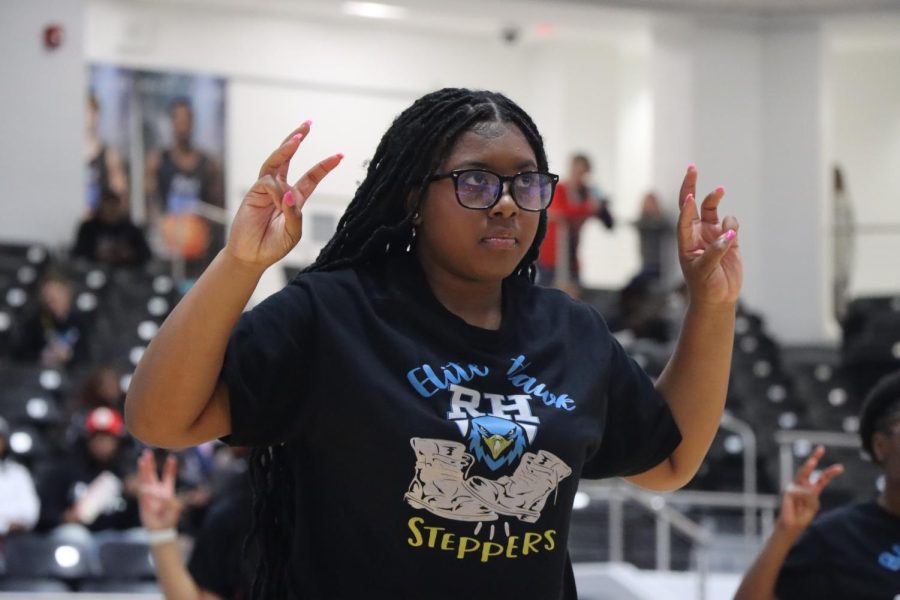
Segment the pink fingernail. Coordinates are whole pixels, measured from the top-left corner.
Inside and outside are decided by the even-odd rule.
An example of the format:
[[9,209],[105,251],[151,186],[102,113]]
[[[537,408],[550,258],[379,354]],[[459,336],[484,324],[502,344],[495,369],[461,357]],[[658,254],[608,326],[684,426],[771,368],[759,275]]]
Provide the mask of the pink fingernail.
[[735,238],[737,234],[735,230],[730,230],[723,234],[722,238],[726,241],[730,241],[734,239]]
[[312,120],[307,120],[300,126],[306,126],[308,127],[312,125]]
[[724,193],[724,187],[722,186],[720,186],[715,189],[716,193],[720,194]]
[[694,199],[694,195],[692,194],[688,194],[687,198],[686,196],[686,201],[693,201]]
[[341,160],[346,156],[342,153],[339,153],[335,155]]
[[696,170],[696,166],[695,163],[690,163],[687,168],[688,171]]
[[284,194],[282,200],[285,205],[290,206],[295,206],[295,201],[292,193],[292,189],[288,189]]
[[291,139],[295,142],[298,142],[303,139],[304,135],[303,133],[298,133],[294,135],[293,135]]

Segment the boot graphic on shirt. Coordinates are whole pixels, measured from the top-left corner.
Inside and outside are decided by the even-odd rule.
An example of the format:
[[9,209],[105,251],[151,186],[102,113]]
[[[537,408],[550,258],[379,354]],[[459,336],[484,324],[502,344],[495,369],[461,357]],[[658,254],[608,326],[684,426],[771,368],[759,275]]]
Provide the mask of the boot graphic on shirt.
[[559,482],[571,474],[571,468],[555,455],[545,450],[541,450],[536,454],[529,452],[524,454],[521,461],[512,476],[504,476],[494,481],[477,475],[466,480],[466,485],[473,495],[499,514],[514,516],[523,521],[533,523],[537,521],[550,493],[556,490]]
[[473,456],[466,452],[464,444],[438,439],[412,438],[410,441],[417,458],[414,478],[405,497],[408,503],[415,508],[423,508],[439,516],[460,521],[492,521],[498,519],[498,515],[470,493],[465,484],[465,477],[474,460]]

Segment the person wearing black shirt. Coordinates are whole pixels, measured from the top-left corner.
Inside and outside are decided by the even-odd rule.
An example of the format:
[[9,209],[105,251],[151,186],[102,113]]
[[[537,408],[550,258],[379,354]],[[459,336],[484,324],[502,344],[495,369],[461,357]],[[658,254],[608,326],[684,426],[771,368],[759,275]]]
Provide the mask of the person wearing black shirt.
[[82,362],[88,357],[87,328],[81,317],[73,308],[73,292],[70,282],[54,273],[44,277],[39,290],[40,299],[34,310],[25,317],[14,338],[12,357],[25,362],[38,362],[45,367],[61,367]]
[[557,291],[533,285],[534,268],[555,183],[537,129],[523,109],[501,94],[448,88],[423,96],[395,120],[373,156],[366,176],[320,258],[283,289],[241,318],[240,314],[264,270],[282,258],[301,238],[301,208],[320,181],[341,162],[342,154],[324,158],[293,185],[286,184],[290,160],[311,128],[306,121],[272,153],[236,215],[226,247],[171,314],[137,368],[125,402],[129,429],[148,444],[177,448],[226,435],[229,443],[252,446],[251,473],[255,496],[253,536],[261,553],[253,598],[456,598],[502,591],[507,597],[576,598],[574,579],[566,548],[572,504],[580,478],[624,477],[651,490],[672,490],[689,482],[706,453],[722,414],[729,373],[736,303],[741,283],[741,261],[735,245],[737,221],[716,215],[722,192],[711,193],[703,202],[702,220],[694,198],[697,171],[688,168],[680,196],[679,253],[692,298],[676,354],[656,384],[628,357],[594,309]]
[[173,143],[171,147],[148,152],[145,163],[145,189],[151,223],[159,223],[163,238],[171,250],[188,259],[188,270],[193,278],[224,245],[225,231],[221,225],[211,223],[204,218],[204,205],[224,210],[224,179],[223,172],[218,162],[194,144],[193,136],[194,114],[191,100],[181,97],[170,102],[169,111]]
[[75,246],[72,251],[72,256],[116,267],[127,266],[141,266],[150,259],[151,253],[143,231],[132,222],[120,196],[110,190],[104,190],[101,194],[99,204],[95,214],[80,225],[77,233]]
[[78,441],[73,452],[62,458],[45,472],[38,483],[38,492],[41,502],[39,528],[46,530],[65,524],[77,524],[93,531],[112,529],[123,530],[139,526],[136,495],[137,481],[130,468],[131,460],[122,417],[117,411],[102,406],[88,413],[84,423],[84,438]]
[[244,542],[250,527],[251,505],[250,483],[246,473],[235,473],[213,501],[202,526],[195,539],[188,565],[185,567],[177,540],[177,527],[184,503],[175,492],[177,464],[174,454],[165,460],[161,478],[157,474],[156,462],[152,452],[147,448],[138,460],[138,474],[140,482],[140,515],[143,526],[147,530],[160,587],[167,600],[242,600],[249,597],[252,563],[244,552]]
[[863,448],[884,471],[884,487],[876,500],[837,508],[812,521],[818,509],[818,495],[829,480],[841,472],[842,467],[835,465],[825,470],[816,483],[809,483],[809,476],[825,450],[819,448],[799,473],[793,485],[786,493],[777,527],[744,579],[734,600],[793,600],[811,598],[827,598],[831,600],[894,600],[900,593],[900,372],[883,379],[869,394],[863,406],[860,422],[860,432]]

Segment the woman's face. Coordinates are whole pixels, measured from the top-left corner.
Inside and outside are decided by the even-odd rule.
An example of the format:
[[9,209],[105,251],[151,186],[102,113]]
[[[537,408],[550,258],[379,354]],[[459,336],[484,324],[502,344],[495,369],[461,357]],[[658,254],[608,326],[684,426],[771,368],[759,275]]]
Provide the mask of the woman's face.
[[[538,226],[540,213],[521,210],[507,192],[509,183],[504,186],[504,193],[494,206],[485,210],[473,210],[461,206],[457,200],[452,179],[447,178],[430,183],[425,197],[419,208],[417,221],[417,251],[426,273],[437,268],[457,277],[477,282],[500,281],[512,273],[533,243]],[[462,135],[457,141],[439,170],[440,174],[463,169],[486,169],[505,176],[538,169],[535,153],[518,127],[508,123],[490,123],[479,125]]]
[[52,280],[46,282],[41,289],[41,298],[45,307],[56,317],[60,319],[65,319],[69,314],[71,310],[72,300],[72,290],[64,283]]
[[104,368],[98,376],[97,387],[98,394],[114,408],[121,396],[121,390],[118,373],[114,369]]
[[120,441],[118,437],[107,433],[98,432],[92,435],[88,440],[88,450],[91,456],[98,462],[102,464],[110,464],[116,456],[119,449]]
[[581,182],[586,178],[590,171],[590,168],[587,162],[583,158],[577,157],[571,161],[570,176],[573,181]]
[[900,419],[897,419],[887,431],[881,432],[875,432],[873,441],[876,457],[885,474],[889,482],[894,485],[900,485]]

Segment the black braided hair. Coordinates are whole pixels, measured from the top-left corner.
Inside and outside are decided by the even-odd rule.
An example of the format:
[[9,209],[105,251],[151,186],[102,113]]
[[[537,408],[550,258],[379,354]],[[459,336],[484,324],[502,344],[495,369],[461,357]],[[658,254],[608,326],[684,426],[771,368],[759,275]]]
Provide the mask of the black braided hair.
[[[548,171],[548,163],[541,136],[529,115],[510,99],[499,93],[458,88],[444,88],[421,97],[399,115],[382,138],[368,166],[367,173],[339,222],[335,233],[316,259],[304,272],[334,270],[373,263],[390,255],[407,252],[413,238],[413,220],[416,210],[426,193],[428,178],[438,170],[458,138],[481,124],[505,123],[516,124],[534,151],[539,171]],[[256,448],[251,452],[251,477],[254,490],[252,528],[248,543],[257,543],[259,560],[251,598],[299,598],[300,591],[293,589],[289,570],[297,567],[293,559],[302,557],[303,549],[294,548],[292,542],[301,524],[294,522],[298,494],[283,446]],[[547,214],[542,211],[534,242],[510,277],[525,277],[534,282],[539,248],[546,232]]]

